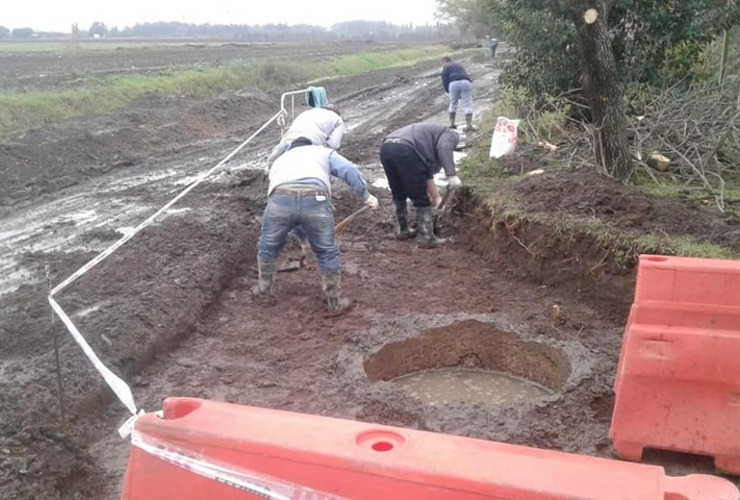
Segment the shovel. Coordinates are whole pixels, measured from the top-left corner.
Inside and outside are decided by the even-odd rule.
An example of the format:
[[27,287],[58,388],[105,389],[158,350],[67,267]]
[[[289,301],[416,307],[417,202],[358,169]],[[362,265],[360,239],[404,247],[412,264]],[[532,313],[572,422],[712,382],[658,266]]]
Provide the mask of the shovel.
[[450,204],[450,200],[455,196],[453,195],[457,192],[457,188],[453,188],[448,186],[443,196],[439,206],[437,208],[437,212],[438,214],[444,211],[446,207]]
[[439,219],[446,212],[446,208],[451,205],[454,198],[458,190],[457,188],[453,188],[448,186],[448,187],[443,196],[439,206],[436,208],[435,213],[433,219],[433,225],[436,230]]
[[343,232],[357,217],[366,211],[371,207],[367,206],[363,206],[363,207],[354,212],[347,217],[336,225],[335,230],[335,234]]

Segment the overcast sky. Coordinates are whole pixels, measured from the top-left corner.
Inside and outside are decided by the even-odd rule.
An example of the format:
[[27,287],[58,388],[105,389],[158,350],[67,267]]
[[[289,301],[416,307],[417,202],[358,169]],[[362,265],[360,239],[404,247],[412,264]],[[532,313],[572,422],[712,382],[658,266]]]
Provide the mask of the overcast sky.
[[434,22],[435,0],[217,0],[169,2],[150,0],[4,0],[0,13],[0,25],[11,29],[29,27],[43,31],[56,31],[69,32],[72,23],[76,21],[81,29],[87,30],[94,21],[102,21],[110,28],[114,26],[121,28],[139,23],[163,21],[176,21],[188,23],[235,24],[260,25],[269,23],[310,24],[329,27],[333,23],[355,20],[383,20],[396,24],[409,24],[421,25]]

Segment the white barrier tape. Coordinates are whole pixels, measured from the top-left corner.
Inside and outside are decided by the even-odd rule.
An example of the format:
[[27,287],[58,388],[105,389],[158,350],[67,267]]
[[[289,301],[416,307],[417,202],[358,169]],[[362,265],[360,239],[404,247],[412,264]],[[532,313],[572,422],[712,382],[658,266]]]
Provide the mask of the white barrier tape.
[[283,114],[282,109],[216,165],[201,175],[174,198],[151,216],[141,223],[130,233],[124,236],[83,266],[61,283],[52,289],[48,297],[53,310],[62,321],[97,370],[122,403],[129,409],[134,418],[122,426],[119,432],[124,438],[130,430],[126,424],[133,425],[137,410],[131,389],[125,382],[104,365],[67,315],[52,297],[105,259],[139,232],[153,222],[158,216],[177,202],[211,174],[227,162],[264,129]]
[[196,457],[194,453],[158,439],[141,433],[134,430],[132,434],[132,445],[162,460],[182,468],[193,473],[246,492],[256,496],[273,500],[338,500],[342,498],[327,494],[248,470],[235,470],[227,466],[219,464],[217,460],[200,456]]
[[[138,417],[145,414],[144,410],[140,410],[138,414],[133,415],[129,418],[119,427],[118,432],[119,436],[123,439],[125,439],[130,436],[133,432],[135,423]],[[162,416],[162,410],[154,413],[161,418]]]
[[54,312],[57,314],[82,349],[86,356],[90,359],[94,366],[122,403],[128,408],[132,415],[136,415],[136,405],[131,390],[127,384],[104,365],[67,315],[50,295],[48,299]]
[[73,274],[61,283],[52,289],[50,296],[56,294],[101,262],[143,229],[149,225],[162,213],[173,205],[188,193],[200,183],[228,161],[255,137],[280,116],[284,112],[281,110],[247,139],[216,165],[206,172],[203,173],[180,193],[151,216],[141,223],[128,234],[124,236],[79,269]]

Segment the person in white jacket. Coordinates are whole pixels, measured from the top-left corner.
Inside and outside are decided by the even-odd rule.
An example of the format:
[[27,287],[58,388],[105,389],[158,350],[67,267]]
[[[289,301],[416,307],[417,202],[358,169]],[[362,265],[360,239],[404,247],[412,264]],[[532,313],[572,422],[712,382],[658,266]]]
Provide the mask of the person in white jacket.
[[334,104],[328,104],[322,108],[311,108],[297,115],[279,143],[274,147],[267,161],[267,169],[269,170],[276,159],[290,148],[291,143],[300,137],[309,139],[313,145],[325,146],[335,150],[340,148],[342,139],[346,130],[346,125],[340,114],[339,110]]
[[[312,145],[323,146],[335,150],[339,149],[346,129],[345,123],[341,116],[339,109],[334,104],[328,103],[323,107],[311,108],[298,114],[280,141],[273,149],[267,161],[266,175],[269,174],[273,164],[281,155],[288,151],[295,140],[299,138],[308,139]],[[299,242],[302,251],[301,268],[307,256],[308,241],[304,230],[300,225],[291,230],[291,235]]]
[[378,199],[369,193],[365,179],[357,166],[330,148],[311,144],[310,139],[299,137],[291,145],[288,151],[277,159],[269,175],[268,202],[263,215],[261,233],[257,244],[258,282],[252,291],[255,296],[272,294],[277,267],[276,262],[291,230],[297,227],[302,227],[316,256],[322,280],[322,286],[329,313],[342,313],[350,307],[350,302],[342,297],[340,273],[341,269],[340,251],[336,241],[333,208],[331,197],[331,178],[336,177],[345,182],[363,203],[371,209],[377,209]]

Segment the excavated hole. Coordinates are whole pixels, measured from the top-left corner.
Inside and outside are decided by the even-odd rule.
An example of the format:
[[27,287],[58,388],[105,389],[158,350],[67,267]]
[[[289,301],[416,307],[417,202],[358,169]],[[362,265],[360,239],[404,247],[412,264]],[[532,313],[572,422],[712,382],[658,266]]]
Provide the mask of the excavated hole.
[[550,396],[562,389],[571,372],[571,366],[567,356],[560,348],[540,342],[522,339],[518,334],[499,330],[490,324],[474,320],[466,320],[443,327],[427,330],[419,336],[404,341],[387,344],[364,361],[364,370],[370,382],[389,381],[412,396],[428,403],[449,403],[459,401],[475,402],[493,405],[511,405]]

